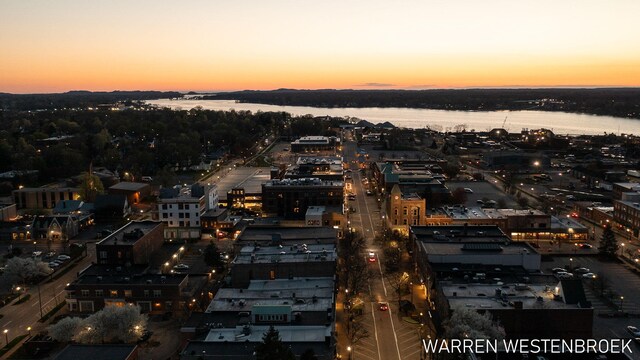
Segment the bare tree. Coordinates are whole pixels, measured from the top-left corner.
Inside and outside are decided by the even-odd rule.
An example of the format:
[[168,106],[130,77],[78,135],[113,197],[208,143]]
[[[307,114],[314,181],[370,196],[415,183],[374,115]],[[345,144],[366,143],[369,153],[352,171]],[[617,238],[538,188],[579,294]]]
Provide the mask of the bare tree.
[[409,276],[406,272],[394,272],[390,273],[387,273],[385,277],[387,281],[394,291],[396,295],[398,303],[402,299],[402,295],[406,292],[407,284],[408,284]]
[[351,321],[348,334],[348,338],[350,342],[350,344],[355,345],[363,339],[370,337],[369,331],[365,327],[362,322],[361,318],[358,317]]

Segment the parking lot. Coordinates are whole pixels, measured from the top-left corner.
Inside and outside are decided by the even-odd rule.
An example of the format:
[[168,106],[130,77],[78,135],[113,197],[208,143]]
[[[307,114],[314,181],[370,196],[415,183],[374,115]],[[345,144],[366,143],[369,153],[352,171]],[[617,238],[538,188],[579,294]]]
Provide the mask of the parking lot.
[[506,208],[518,208],[518,205],[516,201],[497,187],[485,181],[466,181],[464,182],[448,182],[447,187],[452,191],[458,188],[467,188],[473,191],[469,193],[466,193],[467,199],[465,206],[470,207],[479,207],[478,200],[489,199],[498,202],[502,199],[504,201]]

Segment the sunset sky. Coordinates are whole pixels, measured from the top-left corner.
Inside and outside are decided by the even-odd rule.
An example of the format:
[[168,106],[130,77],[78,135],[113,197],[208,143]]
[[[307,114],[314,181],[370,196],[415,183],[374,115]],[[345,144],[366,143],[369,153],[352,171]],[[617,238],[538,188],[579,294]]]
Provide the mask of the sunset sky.
[[528,1],[506,0],[411,0],[394,1],[361,0],[175,0],[171,1],[153,0],[1,0],[0,8],[0,92],[24,93],[78,90],[175,90],[188,91],[294,88],[402,88],[415,89],[430,88],[542,86],[640,86],[640,28],[637,17],[640,12],[640,0],[544,0]]

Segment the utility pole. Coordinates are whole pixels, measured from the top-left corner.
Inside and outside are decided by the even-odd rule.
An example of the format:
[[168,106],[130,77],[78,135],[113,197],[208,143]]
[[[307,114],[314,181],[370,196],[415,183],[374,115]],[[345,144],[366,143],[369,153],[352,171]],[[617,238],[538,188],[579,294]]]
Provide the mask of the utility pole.
[[41,319],[43,318],[42,302],[41,298],[40,283],[38,283],[38,292],[39,304]]

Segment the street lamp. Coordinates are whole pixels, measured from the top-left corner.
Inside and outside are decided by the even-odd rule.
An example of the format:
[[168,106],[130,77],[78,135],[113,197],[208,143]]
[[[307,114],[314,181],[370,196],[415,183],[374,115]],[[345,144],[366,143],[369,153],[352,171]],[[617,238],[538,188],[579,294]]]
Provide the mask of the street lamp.
[[20,302],[21,298],[21,292],[20,294],[21,289],[22,288],[18,286],[17,288],[16,286],[16,290],[18,293],[18,302]]
[[573,264],[572,266],[573,262],[573,258],[568,259],[570,260],[570,270],[573,270]]
[[622,312],[623,310],[623,304],[624,296],[620,296],[620,304],[619,311]]
[[347,346],[347,348],[349,359],[350,360],[352,359],[352,355],[351,354],[352,348],[351,346]]
[[27,329],[29,336],[30,338],[31,336],[31,326],[28,326]]
[[621,243],[620,251],[620,255],[623,256],[624,256],[624,249],[625,243]]
[[9,331],[8,329],[4,329],[4,331],[3,331],[5,335],[6,346],[8,347],[8,331]]
[[36,244],[38,243],[35,241],[33,242],[34,248],[34,252],[37,251]]

